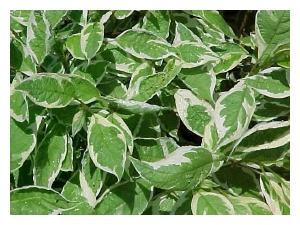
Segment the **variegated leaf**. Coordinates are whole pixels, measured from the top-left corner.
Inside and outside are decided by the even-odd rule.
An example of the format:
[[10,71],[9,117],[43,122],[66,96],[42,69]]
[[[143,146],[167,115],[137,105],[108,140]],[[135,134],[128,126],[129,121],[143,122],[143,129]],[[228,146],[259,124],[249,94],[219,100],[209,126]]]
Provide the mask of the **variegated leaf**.
[[112,123],[107,119],[98,114],[94,114],[91,118],[90,124],[88,126],[87,136],[88,144],[88,149],[92,160],[97,167],[103,170],[116,176],[120,180],[123,174],[125,165],[126,153],[126,139],[122,130]]
[[215,154],[204,148],[200,147],[188,146],[183,146],[185,147],[180,147],[162,159],[154,162],[141,161],[137,159],[130,157],[131,162],[142,178],[150,182],[153,186],[164,189],[181,190],[188,190],[193,188],[197,185],[209,175],[217,170],[220,166],[220,162],[223,161],[223,156]]
[[224,93],[220,96],[215,105],[215,114],[214,116],[218,134],[220,139],[219,143],[219,147],[223,146],[240,138],[247,129],[250,122],[256,106],[255,101],[253,90],[248,87],[247,85],[242,82],[240,82],[227,92]]
[[213,111],[214,111],[211,105],[204,100],[199,99],[188,90],[183,89],[179,89],[174,96],[177,110],[178,113],[180,118],[186,127],[191,131],[200,136],[203,136],[205,127],[208,123],[214,119],[213,115]]

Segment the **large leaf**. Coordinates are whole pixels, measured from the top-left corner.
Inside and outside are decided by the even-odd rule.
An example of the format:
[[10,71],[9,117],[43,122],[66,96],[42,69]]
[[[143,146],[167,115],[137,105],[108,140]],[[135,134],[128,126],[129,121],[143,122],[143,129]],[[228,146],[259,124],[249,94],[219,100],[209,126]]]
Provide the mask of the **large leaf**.
[[55,215],[59,214],[64,211],[68,210],[77,205],[78,203],[71,202],[67,200],[61,195],[57,192],[53,190],[42,187],[36,186],[28,186],[17,189],[15,189],[10,192],[10,213],[14,215],[45,215],[50,214]]
[[101,169],[109,173],[113,174],[120,180],[123,174],[125,165],[126,151],[126,139],[122,130],[112,123],[107,119],[95,113],[91,118],[90,124],[88,126],[87,136],[88,144],[88,148],[91,158],[96,166]]
[[241,82],[240,82],[227,92],[224,93],[220,96],[215,105],[215,116],[214,116],[218,134],[220,139],[219,146],[223,146],[241,137],[242,135],[247,129],[250,122],[256,106],[253,91],[248,86]]
[[290,89],[288,81],[289,77],[289,71],[288,69],[284,69],[277,67],[272,67],[267,69],[260,72],[259,74],[245,78],[245,83],[260,93],[266,96],[273,98],[284,98],[290,96]]
[[223,158],[221,155],[217,155],[202,147],[185,146],[181,147],[169,154],[164,158],[160,160],[153,162],[140,161],[140,160],[130,157],[131,162],[142,178],[150,182],[153,186],[164,189],[181,190],[187,190],[193,188],[197,185],[203,180],[210,174],[218,169]]
[[75,89],[73,85],[66,76],[62,76],[57,74],[46,73],[44,74],[40,74],[36,74],[25,80],[15,87],[16,91],[17,90],[23,91],[35,104],[48,108],[59,108],[64,107],[70,103],[75,95]]
[[59,124],[54,124],[49,130],[41,143],[38,147],[35,157],[34,163],[33,176],[35,185],[49,187],[50,189],[62,166],[63,161],[66,157],[68,146],[68,141],[65,127]]
[[15,171],[22,166],[25,160],[29,157],[30,153],[34,150],[36,143],[36,136],[26,122],[20,123],[11,118],[10,119],[10,171],[13,172]]
[[148,203],[152,196],[152,188],[148,183],[141,179],[137,179],[133,182],[128,182],[120,184],[113,188],[109,189],[108,188],[109,192],[105,193],[101,200],[95,207],[94,214],[101,215],[140,215],[147,207]]
[[256,15],[256,20],[255,27],[256,37],[258,49],[258,56],[260,64],[267,63],[276,57],[274,55],[284,47],[285,51],[289,52],[290,48],[290,10],[260,10]]
[[51,35],[50,30],[50,24],[45,15],[45,13],[41,13],[37,11],[31,11],[27,27],[27,48],[30,54],[38,65],[41,65],[44,59],[49,52],[50,50],[50,39]]
[[191,131],[196,134],[200,136],[203,136],[205,127],[212,119],[213,121],[213,109],[210,104],[205,101],[206,100],[201,100],[199,99],[188,90],[182,89],[178,89],[175,95],[174,96],[176,104],[176,108],[180,118],[186,127]]
[[116,42],[122,49],[136,57],[140,58],[151,59],[156,59],[154,60],[166,58],[170,56],[176,56],[174,50],[170,44],[165,40],[157,36],[150,32],[143,29],[134,28],[126,31],[120,35],[115,39]]

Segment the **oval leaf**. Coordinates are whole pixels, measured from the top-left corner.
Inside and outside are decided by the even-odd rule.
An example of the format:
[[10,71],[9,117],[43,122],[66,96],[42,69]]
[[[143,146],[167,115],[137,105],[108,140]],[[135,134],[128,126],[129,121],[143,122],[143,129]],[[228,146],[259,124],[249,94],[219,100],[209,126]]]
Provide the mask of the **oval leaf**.
[[146,180],[150,182],[153,186],[164,189],[181,190],[187,190],[193,188],[197,185],[220,166],[219,162],[223,160],[222,156],[214,154],[208,150],[201,147],[185,146],[181,147],[169,154],[164,158],[160,160],[155,162],[151,162],[141,161],[137,159],[130,157],[131,162],[140,175]]
[[88,126],[87,136],[88,142],[88,148],[91,158],[96,166],[105,171],[109,173],[113,174],[120,180],[123,174],[125,165],[126,153],[126,139],[122,130],[112,123],[107,119],[95,113],[91,118],[90,124]]

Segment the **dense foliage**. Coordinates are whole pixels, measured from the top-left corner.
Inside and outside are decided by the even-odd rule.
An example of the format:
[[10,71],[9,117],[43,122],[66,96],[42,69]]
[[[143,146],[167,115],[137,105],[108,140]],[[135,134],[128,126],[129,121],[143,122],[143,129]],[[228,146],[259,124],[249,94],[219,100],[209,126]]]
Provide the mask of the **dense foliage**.
[[240,214],[290,214],[290,208],[290,39],[290,12],[285,10],[271,11],[211,11],[191,10],[187,11],[119,10],[112,11],[84,10],[29,11],[25,10],[10,11],[10,206],[11,214],[161,214],[165,215]]

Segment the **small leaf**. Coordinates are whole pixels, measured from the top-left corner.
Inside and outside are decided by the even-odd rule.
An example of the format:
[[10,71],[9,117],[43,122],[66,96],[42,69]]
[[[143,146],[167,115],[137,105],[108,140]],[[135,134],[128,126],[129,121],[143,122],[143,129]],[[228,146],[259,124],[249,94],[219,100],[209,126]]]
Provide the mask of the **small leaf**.
[[91,118],[90,124],[88,126],[87,136],[89,153],[95,165],[99,168],[109,173],[113,174],[120,180],[123,174],[125,165],[126,153],[126,139],[124,135],[123,131],[113,124],[107,119],[95,113]]
[[73,150],[74,152],[73,147],[73,139],[68,135],[67,137],[68,141],[67,148],[67,152],[65,157],[62,163],[61,170],[62,171],[73,171]]
[[16,215],[45,215],[50,214],[55,215],[59,214],[64,211],[68,210],[77,205],[78,203],[71,202],[67,200],[61,195],[57,192],[53,190],[42,187],[36,186],[26,186],[21,188],[12,190],[10,193],[10,210],[11,214]]
[[176,27],[175,33],[175,37],[173,41],[173,45],[176,45],[180,43],[181,42],[186,41],[193,42],[202,43],[201,39],[196,35],[187,27],[183,24],[175,21]]
[[72,124],[72,136],[74,137],[82,128],[86,122],[86,111],[82,109],[76,113],[73,117]]
[[153,186],[164,189],[179,190],[188,190],[195,187],[197,185],[209,175],[217,170],[220,166],[219,162],[223,160],[221,155],[212,154],[209,150],[201,147],[185,146],[181,147],[169,154],[164,158],[160,160],[155,162],[151,162],[141,161],[137,159],[130,157],[131,162],[135,168],[141,176],[143,178],[152,184]]

